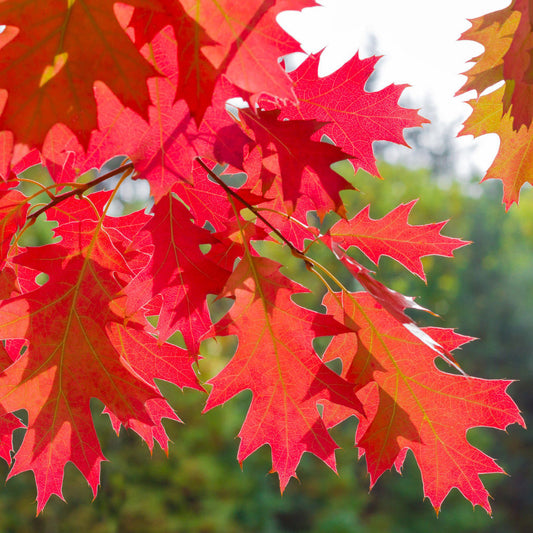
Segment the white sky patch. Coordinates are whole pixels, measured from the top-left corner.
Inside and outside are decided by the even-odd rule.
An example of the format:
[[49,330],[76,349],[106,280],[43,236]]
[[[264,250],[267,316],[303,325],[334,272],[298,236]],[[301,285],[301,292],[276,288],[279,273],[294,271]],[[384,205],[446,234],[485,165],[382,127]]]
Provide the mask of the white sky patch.
[[[510,0],[448,0],[444,2],[425,0],[317,0],[319,6],[280,14],[277,21],[301,43],[305,53],[317,53],[322,50],[319,75],[324,76],[339,68],[358,51],[363,58],[373,54],[383,55],[376,68],[377,74],[373,90],[377,90],[392,83],[411,85],[404,91],[403,105],[421,109],[421,114],[431,120],[454,125],[454,133],[458,132],[461,124],[472,110],[464,101],[473,97],[473,93],[454,98],[455,93],[464,84],[465,78],[459,74],[469,68],[468,60],[484,51],[482,46],[474,42],[458,41],[460,34],[471,26],[467,20],[509,6]],[[452,141],[460,151],[468,154],[469,161],[465,163],[465,174],[471,169],[471,164],[482,172],[488,169],[500,143],[494,134],[474,141],[469,136]]]

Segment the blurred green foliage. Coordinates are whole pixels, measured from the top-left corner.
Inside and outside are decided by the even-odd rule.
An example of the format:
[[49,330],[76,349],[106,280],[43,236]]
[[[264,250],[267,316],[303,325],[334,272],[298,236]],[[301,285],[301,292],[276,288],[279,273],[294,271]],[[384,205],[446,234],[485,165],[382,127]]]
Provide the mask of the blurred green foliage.
[[[247,532],[306,532],[365,533],[488,532],[525,533],[533,523],[532,433],[512,426],[507,433],[479,428],[468,433],[470,440],[494,457],[511,476],[484,476],[484,480],[495,499],[493,519],[467,502],[456,490],[446,499],[438,519],[428,502],[423,502],[420,477],[414,459],[409,455],[402,476],[388,471],[368,494],[369,479],[353,445],[356,422],[350,419],[332,431],[342,449],[337,453],[339,477],[308,453],[298,469],[299,481],[292,480],[282,497],[276,477],[267,473],[270,467],[269,450],[265,447],[244,462],[242,473],[235,459],[239,442],[236,437],[250,401],[250,394],[242,394],[225,405],[201,416],[205,396],[195,391],[183,391],[161,382],[161,388],[186,424],[167,423],[166,427],[172,440],[168,457],[158,448],[151,455],[136,435],[123,430],[118,440],[101,412],[103,406],[94,400],[95,421],[108,462],[103,464],[100,493],[94,501],[88,487],[74,467],[67,468],[64,490],[68,505],[53,497],[40,517],[35,518],[35,489],[30,472],[10,479],[0,493],[0,532],[71,532],[77,530],[94,533]],[[533,409],[532,357],[533,341],[533,191],[523,193],[520,207],[505,214],[499,200],[501,193],[497,184],[435,183],[428,171],[381,165],[384,183],[362,173],[349,177],[361,192],[345,192],[350,216],[370,202],[372,217],[379,218],[399,204],[420,197],[410,221],[420,224],[451,218],[443,233],[473,241],[471,246],[457,250],[455,259],[426,258],[427,285],[387,258],[381,261],[378,276],[391,287],[408,295],[419,295],[418,302],[442,315],[442,320],[419,313],[416,317],[423,324],[459,328],[459,332],[482,339],[466,346],[456,356],[467,373],[486,378],[520,378],[509,388],[528,420]],[[206,379],[214,375],[224,365],[232,340],[206,343],[202,348],[210,357],[198,364]],[[319,285],[293,260],[292,275],[306,283]],[[356,256],[359,261],[372,266],[363,256]]]

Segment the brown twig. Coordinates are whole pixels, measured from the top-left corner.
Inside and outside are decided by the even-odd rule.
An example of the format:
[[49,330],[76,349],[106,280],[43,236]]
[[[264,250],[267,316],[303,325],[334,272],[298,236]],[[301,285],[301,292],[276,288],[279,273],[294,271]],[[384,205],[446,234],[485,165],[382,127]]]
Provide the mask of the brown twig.
[[54,197],[53,200],[38,210],[27,217],[27,218],[32,224],[40,214],[69,198],[76,195],[80,196],[89,189],[108,179],[124,172],[128,172],[131,173],[134,169],[134,165],[130,162],[93,180],[88,182],[85,184],[81,184],[76,188]]
[[240,196],[237,192],[232,189],[203,162],[199,157],[195,157],[195,159],[209,175],[212,178],[223,188],[225,192],[233,197],[243,204],[247,208],[254,213],[254,215],[275,233],[290,249],[292,254],[297,257],[304,260],[308,264],[307,259],[303,251],[300,250],[295,246],[276,228],[252,205]]

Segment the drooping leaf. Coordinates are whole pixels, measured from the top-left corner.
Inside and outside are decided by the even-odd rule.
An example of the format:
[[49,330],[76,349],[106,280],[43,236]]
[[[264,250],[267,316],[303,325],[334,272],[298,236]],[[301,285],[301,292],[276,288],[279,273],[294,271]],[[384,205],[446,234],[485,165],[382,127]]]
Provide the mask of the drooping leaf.
[[265,258],[256,258],[248,255],[239,264],[221,295],[234,298],[235,302],[228,315],[214,326],[213,333],[220,335],[238,335],[239,341],[236,353],[226,367],[210,381],[213,387],[206,405],[207,410],[224,403],[240,392],[250,388],[253,395],[252,403],[239,435],[241,439],[238,455],[240,463],[260,447],[268,443],[272,452],[272,471],[278,473],[282,491],[294,475],[303,452],[312,452],[335,470],[334,450],[338,447],[326,430],[317,410],[317,403],[327,399],[359,411],[362,407],[353,394],[353,387],[325,366],[311,346],[313,338],[343,332],[346,328],[329,317],[297,306],[290,298],[296,291],[301,292],[302,287],[280,274],[278,264]]
[[420,468],[425,493],[437,511],[452,488],[457,487],[468,500],[490,512],[488,493],[479,478],[479,474],[503,471],[494,461],[469,443],[466,437],[469,428],[481,426],[504,429],[511,423],[524,424],[517,407],[505,391],[511,382],[502,380],[488,380],[443,372],[437,369],[434,363],[436,353],[430,349],[365,293],[344,293],[326,295],[324,302],[329,312],[352,329],[353,346],[351,362],[346,353],[350,343],[344,338],[340,349],[333,341],[328,358],[343,356],[344,374],[359,389],[375,382],[377,386],[378,402],[375,414],[358,438],[357,444],[364,452],[372,484],[404,454],[403,450],[408,447],[413,453]]

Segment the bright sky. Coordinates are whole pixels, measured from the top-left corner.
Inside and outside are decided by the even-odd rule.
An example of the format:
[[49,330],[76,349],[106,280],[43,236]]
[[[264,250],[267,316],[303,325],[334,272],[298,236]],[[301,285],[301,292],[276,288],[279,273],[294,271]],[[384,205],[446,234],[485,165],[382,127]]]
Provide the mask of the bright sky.
[[[477,43],[456,40],[470,25],[467,20],[507,6],[510,0],[448,0],[444,2],[432,0],[317,0],[318,6],[298,12],[285,12],[278,17],[278,22],[298,40],[307,53],[315,53],[325,48],[321,56],[320,75],[326,75],[340,66],[358,50],[363,58],[375,53],[384,56],[377,65],[377,89],[392,83],[407,83],[412,86],[404,91],[410,107],[421,108],[421,114],[429,119],[455,125],[457,132],[472,108],[464,103],[465,98],[454,98],[455,92],[463,85],[465,78],[459,74],[468,69],[468,60],[482,52],[483,48]],[[482,171],[488,168],[498,147],[497,137],[493,135],[474,141],[467,137],[453,141],[462,152],[470,152],[470,160],[459,166],[466,172],[473,164]],[[472,92],[466,99],[474,97]]]

